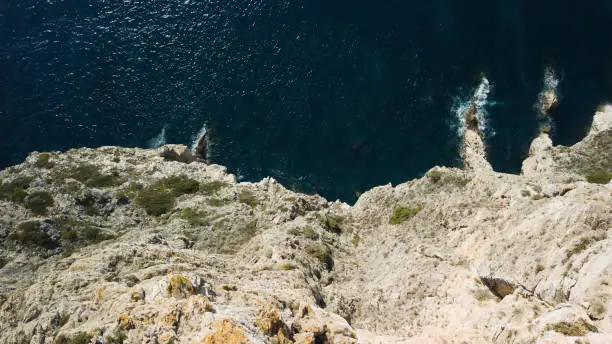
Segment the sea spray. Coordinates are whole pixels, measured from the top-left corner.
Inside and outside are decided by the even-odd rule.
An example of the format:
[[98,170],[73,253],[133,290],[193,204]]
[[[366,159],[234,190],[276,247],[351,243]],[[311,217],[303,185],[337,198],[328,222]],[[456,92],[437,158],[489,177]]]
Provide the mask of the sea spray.
[[459,137],[463,137],[466,126],[467,114],[473,115],[476,122],[478,131],[483,138],[494,136],[496,132],[489,126],[489,115],[488,108],[497,103],[489,99],[493,86],[486,76],[482,76],[481,81],[477,88],[473,91],[469,98],[461,97],[460,96],[453,98],[451,109],[451,113],[453,114],[452,127]]
[[534,105],[534,110],[537,112],[539,120],[548,117],[551,109],[558,104],[560,98],[559,89],[560,80],[559,79],[556,72],[550,67],[546,67],[544,71],[543,83],[543,87],[541,91],[538,95],[537,101]]
[[555,131],[555,124],[554,119],[550,116],[550,112],[553,107],[557,106],[560,98],[559,87],[560,82],[556,72],[550,67],[546,67],[544,71],[543,84],[541,92],[538,95],[537,101],[534,105],[534,110],[539,121],[538,126],[539,132],[552,133]]
[[210,151],[211,147],[210,142],[210,135],[209,131],[207,127],[207,123],[205,122],[197,134],[192,137],[192,141],[190,149],[195,156],[202,159],[207,160],[210,156]]
[[154,137],[149,140],[147,144],[149,148],[157,148],[162,146],[166,144],[167,142],[166,133],[166,129],[167,125],[164,125],[160,133]]

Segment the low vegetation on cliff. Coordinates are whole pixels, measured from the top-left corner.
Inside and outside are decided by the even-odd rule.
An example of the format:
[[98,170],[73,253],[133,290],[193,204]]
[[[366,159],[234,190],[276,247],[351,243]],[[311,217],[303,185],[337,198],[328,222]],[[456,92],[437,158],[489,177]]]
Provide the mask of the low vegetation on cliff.
[[546,340],[562,343],[611,342],[612,262],[610,167],[606,158],[612,151],[612,113],[596,116],[591,133],[574,147],[555,147],[545,132],[535,139],[520,175],[495,173],[488,163],[478,134],[468,131],[463,145],[464,169],[435,167],[419,179],[377,187],[363,193],[353,206],[291,191],[269,177],[257,183],[240,183],[222,167],[196,160],[185,146],[168,145],[156,150],[122,148],[76,149],[63,153],[32,153],[23,164],[0,171],[0,343],[238,343],[327,344],[444,342],[453,343],[532,343]]

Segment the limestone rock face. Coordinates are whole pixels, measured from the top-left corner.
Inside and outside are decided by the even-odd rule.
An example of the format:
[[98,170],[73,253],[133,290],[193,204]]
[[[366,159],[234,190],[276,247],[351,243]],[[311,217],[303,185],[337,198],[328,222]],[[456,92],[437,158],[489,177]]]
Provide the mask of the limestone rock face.
[[166,145],[159,148],[160,155],[166,159],[172,161],[177,161],[185,163],[189,163],[195,160],[195,158],[189,148],[183,145],[169,144],[171,145]]
[[553,179],[561,182],[571,180],[585,180],[601,174],[609,175],[612,170],[612,136],[610,132],[612,128],[612,106],[603,106],[595,115],[590,129],[587,136],[583,140],[572,147],[553,146],[550,137],[544,132],[531,143],[529,157],[523,162],[522,174],[528,177]]
[[522,175],[529,176],[538,177],[538,175],[543,175],[550,172],[552,170],[554,162],[551,155],[551,151],[553,148],[553,144],[551,139],[548,134],[542,133],[532,141],[529,152],[529,157],[523,162],[522,171]]
[[603,131],[609,130],[612,126],[612,105],[607,105],[601,107],[599,111],[597,111],[593,119],[590,130],[588,135],[593,136]]
[[0,343],[487,343],[612,343],[612,186],[605,177],[612,172],[610,111],[597,113],[590,134],[573,147],[555,147],[545,133],[535,139],[520,176],[493,172],[484,156],[484,145],[475,131],[464,136],[466,169],[434,167],[421,178],[364,192],[354,206],[292,192],[269,177],[258,183],[240,183],[222,167],[190,159],[185,146],[167,146],[154,150],[120,148],[76,149],[63,153],[32,153],[22,164],[0,171]]
[[462,154],[463,161],[464,159],[466,169],[475,171],[492,172],[492,167],[486,159],[485,145],[477,132],[473,130],[467,129],[464,135]]

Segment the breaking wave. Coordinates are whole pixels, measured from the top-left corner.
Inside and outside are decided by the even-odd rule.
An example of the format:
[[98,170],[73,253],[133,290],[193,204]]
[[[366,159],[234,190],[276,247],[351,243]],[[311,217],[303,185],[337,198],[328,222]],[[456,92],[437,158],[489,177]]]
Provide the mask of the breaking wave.
[[538,99],[534,105],[534,109],[537,113],[539,118],[542,119],[548,117],[549,112],[551,108],[557,105],[560,99],[559,88],[560,81],[556,72],[552,68],[548,67],[544,69],[543,86],[541,91],[538,95]]
[[215,143],[211,139],[211,132],[207,122],[205,122],[200,129],[196,134],[191,137],[191,142],[190,149],[194,155],[195,154],[200,157],[206,159],[207,161],[212,158],[215,151]]
[[151,148],[157,148],[167,144],[166,131],[166,129],[167,125],[164,125],[164,126],[159,134],[152,138],[148,141],[148,147]]
[[477,122],[479,132],[485,137],[491,137],[496,134],[489,124],[490,120],[489,115],[488,108],[498,104],[498,103],[489,99],[493,86],[486,76],[482,76],[480,83],[476,89],[467,97],[457,96],[453,98],[451,109],[453,117],[451,126],[458,136],[462,137],[464,133],[466,125],[466,116],[469,111],[474,111],[474,115]]
[[208,134],[207,123],[204,123],[200,130],[196,134],[192,136],[191,144],[190,148],[192,152],[196,149],[199,142],[201,138]]

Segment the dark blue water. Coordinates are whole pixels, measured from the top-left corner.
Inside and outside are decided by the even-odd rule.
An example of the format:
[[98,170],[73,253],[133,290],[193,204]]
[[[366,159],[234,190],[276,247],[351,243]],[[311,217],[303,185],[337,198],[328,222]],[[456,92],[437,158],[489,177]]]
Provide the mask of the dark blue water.
[[296,189],[353,202],[356,193],[375,185],[406,180],[420,175],[433,165],[458,165],[457,119],[451,110],[458,100],[469,95],[484,73],[494,86],[490,97],[488,151],[496,171],[517,172],[538,127],[533,105],[541,88],[544,68],[553,67],[561,77],[561,103],[553,112],[556,143],[570,145],[583,136],[596,106],[612,98],[612,46],[610,42],[612,1],[433,0],[429,1],[333,1],[311,0],[274,1],[64,0],[2,0],[0,6],[0,168],[21,161],[31,150],[62,150],[79,146],[121,145],[143,147],[166,126],[167,142],[188,143],[207,121],[214,144],[212,160],[248,181],[271,175]]

